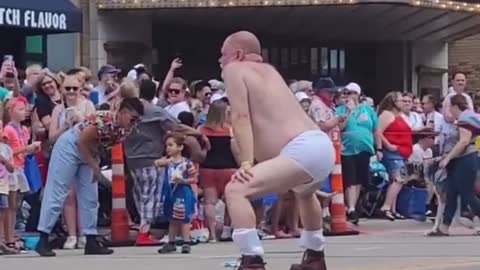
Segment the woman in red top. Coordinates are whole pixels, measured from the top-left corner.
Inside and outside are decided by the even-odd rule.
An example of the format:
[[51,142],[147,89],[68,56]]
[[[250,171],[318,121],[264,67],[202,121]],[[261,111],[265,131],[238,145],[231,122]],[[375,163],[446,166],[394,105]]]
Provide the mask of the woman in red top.
[[410,156],[413,148],[412,131],[407,121],[402,115],[403,100],[400,92],[391,92],[381,101],[378,108],[379,120],[379,125],[377,130],[382,141],[377,143],[377,154],[378,158],[385,166],[389,175],[391,182],[388,188],[385,201],[381,209],[382,214],[388,219],[392,221],[396,219],[404,219],[404,217],[396,212],[396,200],[399,193],[405,180],[401,173],[404,169],[406,161]]

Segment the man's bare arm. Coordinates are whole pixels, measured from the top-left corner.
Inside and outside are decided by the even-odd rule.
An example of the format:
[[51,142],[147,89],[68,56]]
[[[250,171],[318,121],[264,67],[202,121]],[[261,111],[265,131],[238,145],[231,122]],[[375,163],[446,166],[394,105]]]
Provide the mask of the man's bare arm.
[[227,94],[231,107],[231,113],[233,130],[233,134],[239,150],[239,157],[242,163],[247,162],[253,165],[254,157],[253,132],[251,121],[248,96],[248,90],[242,76],[241,67],[236,63],[232,63],[223,69],[223,76],[226,84]]

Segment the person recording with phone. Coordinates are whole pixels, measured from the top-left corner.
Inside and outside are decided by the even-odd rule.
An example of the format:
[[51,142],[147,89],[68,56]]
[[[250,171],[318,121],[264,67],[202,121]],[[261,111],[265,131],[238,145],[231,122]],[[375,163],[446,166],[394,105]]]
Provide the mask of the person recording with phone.
[[341,94],[345,99],[345,104],[337,107],[336,112],[337,116],[345,116],[346,120],[339,124],[341,130],[342,154],[343,181],[348,210],[347,218],[352,223],[357,224],[359,220],[359,215],[356,210],[357,202],[359,198],[361,189],[369,177],[369,171],[370,157],[375,155],[375,137],[378,124],[378,117],[371,105],[360,103],[361,87],[357,84],[352,82],[343,88]]
[[97,86],[93,89],[90,95],[90,98],[95,105],[99,106],[105,103],[108,103],[110,97],[115,90],[117,90],[118,83],[116,83],[117,79],[117,76],[121,69],[118,69],[112,65],[107,64],[107,65],[101,67],[97,74],[99,82]]
[[20,84],[18,80],[18,75],[14,60],[12,55],[5,55],[0,69],[0,81],[3,88],[0,89],[0,101],[4,102],[4,101],[13,97],[18,97],[20,94]]

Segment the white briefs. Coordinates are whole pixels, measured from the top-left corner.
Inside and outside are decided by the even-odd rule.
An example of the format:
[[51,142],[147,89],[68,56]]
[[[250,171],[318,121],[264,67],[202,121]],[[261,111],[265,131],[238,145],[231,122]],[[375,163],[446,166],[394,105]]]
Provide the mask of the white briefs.
[[326,133],[320,130],[311,130],[303,133],[294,138],[283,148],[280,154],[281,155],[293,161],[308,174],[312,177],[312,181],[294,188],[294,192],[303,194],[308,193],[314,193],[320,187],[320,183],[327,179],[329,175],[333,170],[335,163],[335,150],[332,142]]

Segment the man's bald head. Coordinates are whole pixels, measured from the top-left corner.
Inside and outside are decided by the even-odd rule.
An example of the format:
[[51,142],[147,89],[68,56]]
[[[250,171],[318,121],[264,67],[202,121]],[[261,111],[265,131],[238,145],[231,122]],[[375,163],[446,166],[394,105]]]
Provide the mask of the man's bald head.
[[223,45],[222,52],[222,56],[219,60],[222,68],[229,63],[239,61],[263,62],[261,55],[261,45],[257,37],[253,33],[246,31],[240,31],[228,36]]
[[240,31],[231,35],[226,39],[226,43],[237,49],[243,50],[246,54],[256,54],[260,55],[261,53],[261,46],[260,42],[256,36],[252,33],[247,31]]

